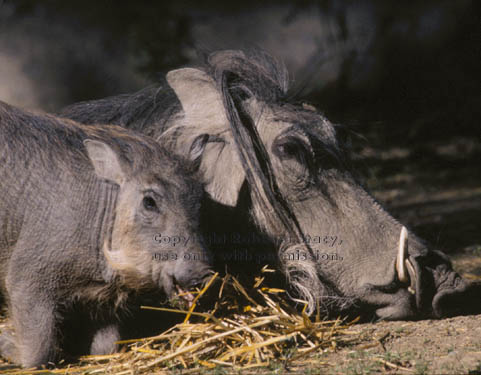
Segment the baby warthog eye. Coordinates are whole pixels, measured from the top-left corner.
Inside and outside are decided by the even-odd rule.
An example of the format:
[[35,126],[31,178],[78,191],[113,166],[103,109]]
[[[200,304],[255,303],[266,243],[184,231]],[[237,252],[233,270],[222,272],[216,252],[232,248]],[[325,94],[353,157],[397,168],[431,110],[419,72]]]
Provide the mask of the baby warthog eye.
[[145,196],[143,199],[143,206],[146,210],[151,211],[158,212],[159,210],[156,202],[153,198],[149,196]]

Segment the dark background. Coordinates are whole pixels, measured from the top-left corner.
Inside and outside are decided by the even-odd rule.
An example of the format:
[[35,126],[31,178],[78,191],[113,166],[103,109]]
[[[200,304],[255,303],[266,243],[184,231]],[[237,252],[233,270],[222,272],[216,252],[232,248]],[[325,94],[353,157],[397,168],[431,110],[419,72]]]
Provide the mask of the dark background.
[[355,164],[368,188],[399,218],[436,246],[447,251],[466,251],[481,254],[481,2],[462,0],[409,2],[387,1],[245,1],[240,2],[210,1],[199,2],[177,1],[68,1],[0,0],[0,100],[26,108],[55,111],[70,103],[133,91],[155,82],[168,71],[198,61],[198,53],[222,48],[261,47],[286,64],[291,74],[293,90],[304,100],[322,110],[333,122],[345,125]]

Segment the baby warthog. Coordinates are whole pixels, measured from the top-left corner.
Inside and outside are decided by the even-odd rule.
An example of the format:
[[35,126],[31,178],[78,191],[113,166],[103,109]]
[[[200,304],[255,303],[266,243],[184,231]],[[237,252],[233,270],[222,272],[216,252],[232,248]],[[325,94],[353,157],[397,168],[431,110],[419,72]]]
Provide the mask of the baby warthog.
[[[51,116],[28,113],[0,102],[0,280],[13,328],[3,332],[0,338],[0,351],[3,356],[28,367],[52,363],[68,354],[73,342],[67,342],[69,328],[84,325],[82,340],[88,342],[85,352],[100,354],[113,351],[132,300],[147,292],[163,290],[168,297],[179,295],[192,296],[185,291],[203,282],[209,274],[209,257],[199,240],[169,248],[154,240],[155,236],[171,234],[197,237],[197,220],[202,189],[191,177],[194,168],[187,170],[185,163],[173,159],[154,141],[116,126],[91,127]],[[175,251],[176,256],[163,261],[156,254]],[[203,151],[195,148],[192,158]]]

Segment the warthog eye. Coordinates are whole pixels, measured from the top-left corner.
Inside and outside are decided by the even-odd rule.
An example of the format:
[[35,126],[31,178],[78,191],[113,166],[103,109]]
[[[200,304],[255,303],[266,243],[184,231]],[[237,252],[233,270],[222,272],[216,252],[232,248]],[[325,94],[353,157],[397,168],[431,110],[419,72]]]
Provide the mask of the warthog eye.
[[281,160],[288,159],[293,159],[297,160],[300,164],[305,164],[307,158],[309,154],[307,147],[302,140],[290,137],[288,138],[281,139],[273,145],[274,147],[274,152]]
[[295,157],[299,152],[299,145],[294,143],[284,143],[286,144],[279,145],[279,152],[283,155],[289,157]]
[[151,197],[147,196],[143,198],[143,206],[146,210],[158,212],[159,210],[155,200]]

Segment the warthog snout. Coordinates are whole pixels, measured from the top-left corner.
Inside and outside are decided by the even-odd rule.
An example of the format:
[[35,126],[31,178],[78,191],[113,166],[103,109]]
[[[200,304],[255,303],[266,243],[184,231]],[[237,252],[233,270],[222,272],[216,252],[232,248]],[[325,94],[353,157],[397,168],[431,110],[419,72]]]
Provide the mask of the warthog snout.
[[475,283],[467,281],[454,271],[448,258],[440,251],[424,248],[415,247],[410,251],[408,244],[408,230],[403,226],[400,235],[398,251],[395,261],[391,282],[383,285],[367,285],[366,290],[366,297],[364,301],[376,307],[375,312],[380,319],[392,320],[399,319],[442,318],[463,314],[478,313],[481,309],[481,283]]
[[175,268],[174,274],[172,276],[172,281],[175,286],[187,291],[190,290],[201,287],[209,278],[214,272],[205,264],[199,264],[186,262],[178,264]]
[[[189,269],[181,270],[176,274],[174,276],[174,283],[177,284],[184,289],[193,289],[202,286],[209,278],[214,273],[209,268],[205,267],[205,269],[201,270],[202,274],[198,276],[193,276]],[[197,269],[195,273],[200,273]]]

